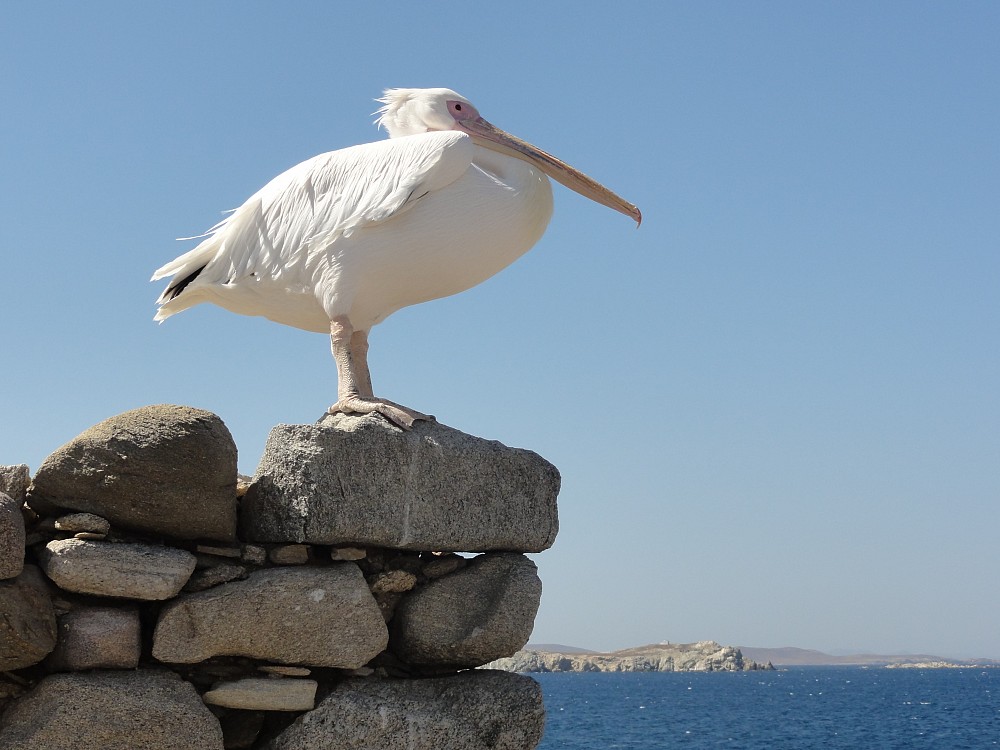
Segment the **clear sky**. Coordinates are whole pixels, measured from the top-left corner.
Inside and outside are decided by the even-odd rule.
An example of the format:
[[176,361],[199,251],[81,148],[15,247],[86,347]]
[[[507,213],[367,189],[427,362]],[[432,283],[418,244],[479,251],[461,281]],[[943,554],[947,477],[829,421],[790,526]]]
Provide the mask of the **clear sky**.
[[487,119],[576,165],[642,208],[643,227],[556,185],[556,213],[543,241],[510,269],[469,293],[401,311],[373,331],[371,359],[376,391],[468,432],[537,451],[562,469],[561,532],[553,549],[536,557],[545,591],[532,640],[610,649],[663,640],[1000,657],[1000,166],[1000,5],[990,2],[537,3],[125,2],[8,3],[0,29],[0,302],[3,350],[0,398],[0,463],[39,464],[49,452],[105,417],[152,402],[189,404],[219,413],[236,437],[242,471],[252,474],[271,425],[314,421],[335,398],[336,375],[326,338],[202,305],[156,326],[151,271],[193,245],[173,238],[199,234],[282,170],[318,153],[384,137],[372,125],[375,97],[390,86],[447,86],[472,99]]

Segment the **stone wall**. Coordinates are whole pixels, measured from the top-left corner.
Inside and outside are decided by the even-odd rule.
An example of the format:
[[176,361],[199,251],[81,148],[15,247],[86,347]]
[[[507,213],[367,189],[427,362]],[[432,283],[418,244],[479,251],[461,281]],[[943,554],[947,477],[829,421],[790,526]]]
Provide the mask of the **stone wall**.
[[539,603],[541,586],[534,563],[524,555],[551,547],[557,531],[558,471],[541,457],[424,421],[405,433],[376,415],[327,417],[318,424],[276,426],[253,479],[238,477],[234,440],[217,415],[184,406],[152,406],[118,415],[94,426],[49,456],[32,478],[25,466],[0,466],[0,747],[22,750],[199,748],[407,748],[531,750],[540,740],[544,719],[540,688],[527,677],[500,671],[470,669],[513,654],[526,644]]

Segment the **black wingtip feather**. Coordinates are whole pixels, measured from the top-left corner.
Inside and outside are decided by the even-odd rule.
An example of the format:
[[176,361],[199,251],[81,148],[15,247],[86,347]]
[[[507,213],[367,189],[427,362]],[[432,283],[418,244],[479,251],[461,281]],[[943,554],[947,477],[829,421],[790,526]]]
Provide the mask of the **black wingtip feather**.
[[186,287],[196,279],[206,266],[202,266],[197,269],[182,279],[168,287],[164,294],[166,302],[174,299],[182,293]]

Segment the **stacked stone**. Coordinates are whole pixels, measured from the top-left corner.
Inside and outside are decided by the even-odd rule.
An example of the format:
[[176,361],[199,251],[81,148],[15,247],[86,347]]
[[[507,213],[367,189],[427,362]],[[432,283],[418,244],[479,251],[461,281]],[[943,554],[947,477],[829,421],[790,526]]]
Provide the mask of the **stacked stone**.
[[327,417],[316,425],[280,425],[273,429],[254,478],[238,478],[233,438],[217,415],[188,407],[154,406],[127,412],[94,426],[47,458],[32,480],[26,466],[0,467],[0,747],[39,750],[82,748],[268,748],[274,750],[341,748],[531,749],[540,741],[544,718],[538,683],[517,674],[475,668],[520,650],[530,633],[542,590],[535,566],[524,554],[551,547],[557,530],[558,471],[537,455],[424,421],[405,433],[376,415]]

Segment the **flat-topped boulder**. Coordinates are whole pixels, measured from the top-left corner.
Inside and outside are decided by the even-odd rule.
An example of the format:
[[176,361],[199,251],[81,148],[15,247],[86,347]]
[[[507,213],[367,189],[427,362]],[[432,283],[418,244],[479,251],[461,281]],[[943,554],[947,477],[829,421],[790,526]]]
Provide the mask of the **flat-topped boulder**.
[[373,546],[422,551],[492,551],[539,552],[553,545],[558,528],[556,499],[561,481],[556,467],[532,451],[508,447],[499,442],[475,437],[436,422],[417,422],[409,432],[398,429],[378,415],[353,416],[337,414],[311,425],[278,425],[271,431],[253,482],[242,502],[240,528],[245,539],[263,542],[307,543],[346,546]]
[[40,562],[45,574],[63,590],[86,594],[141,600],[162,600],[171,598],[177,594],[192,575],[196,565],[196,557],[191,552],[170,547],[135,543],[114,543],[75,539],[53,540],[39,551]]
[[207,411],[185,406],[154,405],[125,412],[98,423],[51,454],[37,471],[28,494],[29,504],[57,507],[96,514],[110,522],[112,526],[186,539],[234,540],[236,528],[237,449],[229,431],[219,417]]

